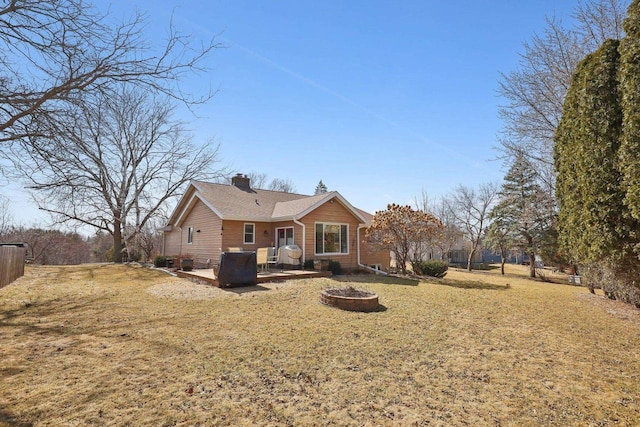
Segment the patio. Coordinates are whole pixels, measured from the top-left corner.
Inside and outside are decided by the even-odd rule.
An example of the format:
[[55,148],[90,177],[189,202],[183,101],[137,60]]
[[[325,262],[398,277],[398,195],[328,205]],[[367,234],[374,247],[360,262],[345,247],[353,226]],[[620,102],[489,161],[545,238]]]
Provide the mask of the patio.
[[[275,282],[302,279],[324,277],[329,277],[333,274],[328,271],[315,271],[295,269],[293,270],[287,270],[276,268],[272,268],[266,271],[259,271],[257,275],[257,279],[256,283]],[[204,281],[214,286],[219,287],[219,284],[214,273],[212,268],[206,269],[198,269],[190,271],[184,271],[180,270],[176,271],[178,277],[202,281]]]

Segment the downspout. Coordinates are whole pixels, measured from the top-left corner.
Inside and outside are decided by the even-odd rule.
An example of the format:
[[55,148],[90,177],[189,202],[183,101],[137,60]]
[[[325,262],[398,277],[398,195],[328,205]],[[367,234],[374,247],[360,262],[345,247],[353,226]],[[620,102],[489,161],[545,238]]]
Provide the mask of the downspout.
[[357,263],[359,267],[371,272],[375,273],[373,274],[378,274],[386,276],[388,275],[388,273],[378,270],[366,265],[362,264],[360,260],[360,230],[367,227],[363,224],[362,224],[357,227]]
[[306,228],[305,224],[301,222],[297,219],[294,216],[293,221],[294,223],[302,227],[302,266],[306,260]]

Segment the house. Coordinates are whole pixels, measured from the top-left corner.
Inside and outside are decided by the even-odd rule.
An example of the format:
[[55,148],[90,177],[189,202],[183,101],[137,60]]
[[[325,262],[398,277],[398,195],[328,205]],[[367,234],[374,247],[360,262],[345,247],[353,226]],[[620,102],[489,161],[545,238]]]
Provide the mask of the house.
[[199,259],[210,259],[214,264],[218,261],[221,253],[236,248],[248,251],[254,251],[261,247],[281,247],[287,245],[298,245],[302,250],[302,261],[328,259],[338,261],[345,270],[366,267],[388,270],[390,261],[390,252],[372,249],[365,240],[365,230],[374,216],[352,206],[342,195],[335,191],[312,196],[251,188],[250,180],[246,175],[238,174],[232,178],[230,185],[193,181],[189,186],[173,212],[164,230],[163,241],[163,254],[169,257],[187,253]]

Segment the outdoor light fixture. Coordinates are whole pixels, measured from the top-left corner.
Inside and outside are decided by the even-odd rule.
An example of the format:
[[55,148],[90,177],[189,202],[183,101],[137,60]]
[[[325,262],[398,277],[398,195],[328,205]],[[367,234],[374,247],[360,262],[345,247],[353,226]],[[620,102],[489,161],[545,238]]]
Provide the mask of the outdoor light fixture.
[[202,231],[199,229],[195,231],[198,233],[199,233]]
[[264,234],[263,232],[264,237],[268,237],[268,231],[266,230],[264,230]]

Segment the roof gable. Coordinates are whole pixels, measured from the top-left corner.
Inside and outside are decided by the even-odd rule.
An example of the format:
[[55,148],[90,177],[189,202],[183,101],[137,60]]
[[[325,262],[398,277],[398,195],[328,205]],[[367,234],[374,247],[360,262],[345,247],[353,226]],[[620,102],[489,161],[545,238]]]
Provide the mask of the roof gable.
[[246,188],[242,188],[231,185],[217,184],[207,183],[198,181],[193,183],[201,197],[220,212],[222,219],[254,220],[255,221],[271,221],[276,204],[280,202],[287,202],[306,198],[310,197],[308,196],[297,194],[258,189]]
[[361,215],[360,211],[351,205],[341,194],[336,191],[324,193],[322,198],[315,200],[304,209],[299,212],[296,216],[298,217],[302,217],[308,214],[330,200],[335,199],[339,201],[352,215],[362,223],[366,223],[367,221],[365,217]]
[[210,210],[223,220],[238,220],[268,222],[301,218],[325,203],[332,199],[336,199],[356,218],[362,223],[368,223],[369,217],[362,211],[355,208],[341,195],[335,191],[312,196],[259,189],[237,187],[233,185],[217,184],[193,180],[171,216],[169,223],[178,226],[198,200],[202,201]]

